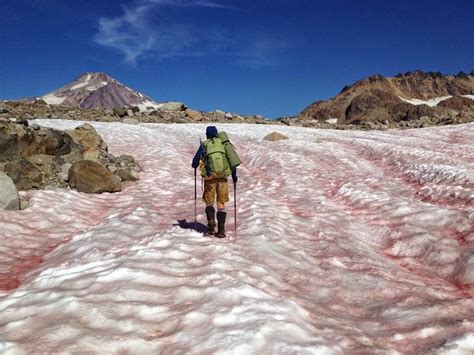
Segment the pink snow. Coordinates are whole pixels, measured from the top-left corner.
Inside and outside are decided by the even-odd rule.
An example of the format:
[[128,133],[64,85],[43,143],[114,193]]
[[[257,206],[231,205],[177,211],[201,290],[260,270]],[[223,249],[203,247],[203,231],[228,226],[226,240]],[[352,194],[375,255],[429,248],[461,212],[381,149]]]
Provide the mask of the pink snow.
[[[204,138],[205,125],[111,124],[93,122],[114,155],[132,154],[143,168],[140,182],[128,184],[121,194],[88,195],[68,190],[50,190],[21,193],[30,203],[30,208],[20,212],[0,211],[0,352],[26,353],[76,352],[87,353],[330,353],[470,353],[474,346],[474,124],[414,130],[374,132],[342,131],[259,125],[218,125],[218,129],[227,131],[245,163],[239,170],[237,236],[233,232],[233,199],[228,205],[228,239],[217,240],[194,230],[194,176],[190,164],[200,137]],[[38,123],[63,129],[78,126],[78,121],[43,120]],[[264,142],[263,137],[275,130],[289,136],[289,141]],[[206,224],[202,201],[198,201],[199,232]]]

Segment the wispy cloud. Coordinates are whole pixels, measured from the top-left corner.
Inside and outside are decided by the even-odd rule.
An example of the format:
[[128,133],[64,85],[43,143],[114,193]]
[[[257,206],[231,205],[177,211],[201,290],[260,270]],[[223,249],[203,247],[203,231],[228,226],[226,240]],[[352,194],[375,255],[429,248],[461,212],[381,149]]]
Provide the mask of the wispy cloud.
[[214,1],[200,0],[192,1],[194,0],[147,0],[148,3],[166,6],[183,7],[205,7],[214,8],[229,9],[233,9],[234,7],[218,2]]
[[119,17],[110,19],[108,18],[99,18],[99,32],[95,35],[94,40],[101,45],[118,50],[125,56],[125,62],[134,63],[138,57],[146,52],[151,50],[155,47],[156,33],[150,27],[148,20],[148,16],[150,9],[150,5],[141,5],[131,10],[124,7],[124,14]]
[[211,55],[227,57],[233,61],[254,68],[276,64],[276,54],[286,48],[286,44],[272,35],[265,35],[247,30],[235,30],[221,26],[199,24],[199,26],[189,22],[184,23],[178,19],[166,16],[167,8],[171,7],[175,9],[196,7],[229,10],[236,9],[219,1],[205,0],[142,0],[133,7],[123,7],[123,15],[113,18],[99,18],[98,31],[94,38],[97,43],[108,48],[114,49],[123,55],[125,62],[135,65],[139,59],[145,57],[153,57],[161,59],[175,57],[207,56]]

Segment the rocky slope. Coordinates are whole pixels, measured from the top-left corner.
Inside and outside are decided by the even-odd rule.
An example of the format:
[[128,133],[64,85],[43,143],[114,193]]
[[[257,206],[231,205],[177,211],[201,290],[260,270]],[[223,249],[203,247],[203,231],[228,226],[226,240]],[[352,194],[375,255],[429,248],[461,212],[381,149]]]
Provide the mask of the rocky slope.
[[319,101],[312,104],[299,114],[299,119],[304,120],[331,121],[340,124],[360,124],[364,122],[376,122],[388,124],[394,122],[409,121],[428,118],[433,121],[431,125],[436,125],[438,121],[450,120],[454,123],[469,122],[474,119],[474,71],[468,74],[446,75],[439,73],[415,71],[402,74],[389,78],[377,75],[361,80],[350,86],[346,87],[334,98],[324,101]]
[[108,109],[94,108],[92,109],[72,107],[64,105],[49,104],[41,98],[34,101],[0,101],[0,117],[12,119],[26,119],[26,120],[47,118],[91,121],[135,123],[185,123],[208,122],[251,123],[258,123],[263,124],[271,122],[258,115],[241,115],[217,110],[209,112],[199,112],[188,108],[182,103],[175,102],[163,103],[157,108],[149,107],[146,111],[141,111],[139,107],[135,106],[127,107],[116,107],[113,109]]
[[70,107],[78,107],[88,109],[102,109],[128,106],[136,106],[143,110],[147,109],[147,107],[156,108],[160,105],[149,97],[128,87],[104,73],[97,72],[93,73],[85,73],[67,85],[48,94],[41,97],[46,103],[53,105],[64,105]]

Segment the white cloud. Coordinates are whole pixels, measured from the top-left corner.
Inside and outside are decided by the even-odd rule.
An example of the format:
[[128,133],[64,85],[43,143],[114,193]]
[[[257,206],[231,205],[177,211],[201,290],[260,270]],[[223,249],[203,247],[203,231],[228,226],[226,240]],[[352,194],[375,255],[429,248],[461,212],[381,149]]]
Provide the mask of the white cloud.
[[275,54],[285,48],[284,42],[276,39],[269,35],[264,35],[241,29],[230,29],[209,24],[194,25],[188,21],[184,22],[165,16],[168,7],[178,8],[186,8],[195,7],[221,9],[234,9],[218,1],[204,0],[143,0],[133,8],[123,7],[123,15],[115,18],[99,18],[98,32],[93,39],[100,45],[117,50],[122,54],[126,63],[135,64],[141,58],[147,56],[161,59],[165,58],[185,56],[192,57],[213,55],[231,58],[232,61],[252,67],[261,67],[277,63]]
[[139,56],[154,48],[156,39],[156,34],[151,28],[147,20],[147,16],[150,10],[150,5],[142,5],[130,10],[125,7],[123,16],[111,19],[103,18],[99,18],[99,31],[94,38],[96,42],[104,46],[119,50],[125,57],[125,62],[134,63]]
[[227,5],[222,3],[214,1],[200,0],[147,0],[147,3],[155,4],[160,5],[165,5],[177,7],[203,7],[216,8],[229,9],[234,7]]

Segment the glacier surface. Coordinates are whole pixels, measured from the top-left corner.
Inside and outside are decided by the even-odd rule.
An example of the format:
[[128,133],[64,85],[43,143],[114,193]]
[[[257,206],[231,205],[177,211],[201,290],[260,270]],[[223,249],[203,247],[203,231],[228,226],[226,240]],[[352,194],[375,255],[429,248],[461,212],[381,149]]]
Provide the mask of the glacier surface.
[[[415,353],[470,354],[474,347],[474,124],[403,131],[339,131],[277,126],[221,124],[218,129],[227,131],[242,157],[237,194],[237,236],[234,232],[232,200],[228,205],[228,239],[220,240],[203,236],[205,217],[202,201],[198,201],[198,231],[194,230],[194,176],[190,164],[206,125],[114,124],[93,122],[114,155],[133,154],[144,170],[139,182],[128,184],[122,193],[89,195],[67,190],[53,190],[21,192],[31,206],[23,211],[0,211],[0,352],[11,354],[32,353],[163,353],[270,354]],[[78,121],[43,120],[36,123],[62,129],[78,126]],[[267,142],[261,138],[276,130],[290,137],[287,141]]]

